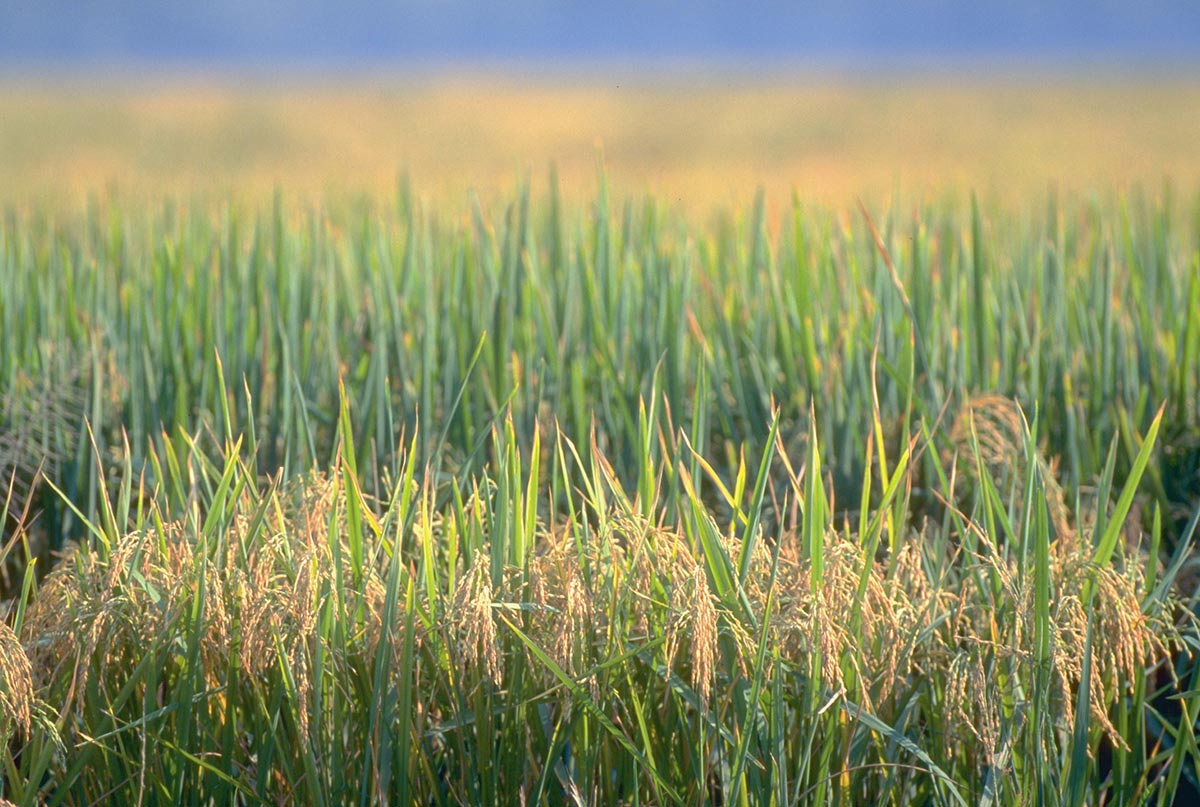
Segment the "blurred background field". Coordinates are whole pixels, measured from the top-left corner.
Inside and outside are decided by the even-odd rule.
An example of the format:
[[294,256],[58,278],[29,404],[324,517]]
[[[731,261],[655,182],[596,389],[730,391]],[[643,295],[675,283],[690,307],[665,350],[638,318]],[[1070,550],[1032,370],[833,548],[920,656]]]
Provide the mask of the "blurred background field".
[[650,194],[689,212],[747,203],[760,186],[774,208],[787,203],[793,190],[809,201],[843,205],[857,196],[884,200],[897,190],[926,198],[970,188],[1020,202],[1053,186],[1072,195],[1109,194],[1137,187],[1157,191],[1167,180],[1187,197],[1200,185],[1200,79],[1133,74],[965,74],[830,75],[660,72],[651,74],[494,72],[431,72],[410,77],[259,78],[206,77],[73,79],[24,77],[0,82],[0,203],[69,201],[114,191],[130,200],[209,196],[267,197],[278,186],[292,198],[394,194],[400,174],[407,172],[423,195],[461,211],[473,189],[485,200],[506,197],[526,173],[538,184],[555,164],[567,199],[586,200],[594,193],[601,154],[616,195]]

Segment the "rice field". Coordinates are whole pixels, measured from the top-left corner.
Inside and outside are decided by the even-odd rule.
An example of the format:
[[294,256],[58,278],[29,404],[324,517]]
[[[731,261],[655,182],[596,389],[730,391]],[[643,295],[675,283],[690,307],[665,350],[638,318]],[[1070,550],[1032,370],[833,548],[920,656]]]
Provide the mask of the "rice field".
[[794,189],[809,203],[846,209],[860,196],[886,204],[896,187],[935,198],[974,191],[1021,208],[1054,187],[1078,197],[1160,187],[1168,179],[1187,194],[1200,187],[1200,158],[1193,133],[1200,128],[1200,81],[1189,75],[1060,74],[894,76],[778,73],[578,74],[531,70],[522,75],[500,71],[444,75],[214,79],[182,76],[98,76],[90,80],[0,74],[0,205],[84,202],[89,195],[115,192],[141,205],[157,206],[163,198],[268,201],[277,186],[291,199],[327,203],[361,195],[392,198],[401,171],[410,174],[418,193],[454,215],[467,209],[472,189],[491,207],[508,203],[519,178],[530,171],[539,180],[550,162],[557,166],[565,202],[582,209],[592,200],[600,155],[616,197],[649,195],[702,221],[710,213],[750,207],[760,186],[773,213],[783,215]]
[[556,176],[458,202],[401,179],[389,192],[357,195],[168,193],[153,201],[113,194],[8,205],[0,225],[0,591],[0,798],[20,805],[147,804],[1177,804],[1200,788],[1197,522],[1200,518],[1200,202],[1187,183],[1093,193],[892,195],[860,204],[760,195],[692,216],[668,194],[616,194],[597,170],[588,199]]

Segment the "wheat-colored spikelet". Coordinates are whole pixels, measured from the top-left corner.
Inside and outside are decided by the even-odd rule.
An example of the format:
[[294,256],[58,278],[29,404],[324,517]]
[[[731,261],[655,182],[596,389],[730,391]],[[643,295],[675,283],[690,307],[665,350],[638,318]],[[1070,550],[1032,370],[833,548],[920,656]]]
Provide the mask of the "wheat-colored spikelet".
[[559,569],[559,594],[553,598],[556,603],[556,622],[550,647],[552,653],[570,674],[578,674],[577,662],[581,653],[577,651],[577,644],[584,644],[583,653],[587,651],[586,644],[579,641],[590,633],[591,598],[589,593],[585,591],[578,564],[569,562],[563,557],[564,562]]
[[[1050,581],[1051,685],[1056,697],[1055,710],[1069,726],[1073,718],[1076,693],[1079,687],[1087,641],[1087,611],[1080,598],[1087,580],[1093,580],[1093,620],[1089,710],[1094,720],[1119,748],[1123,742],[1107,715],[1122,687],[1133,685],[1143,669],[1168,657],[1177,634],[1169,619],[1170,606],[1161,613],[1144,614],[1141,605],[1142,577],[1138,563],[1096,568],[1090,561],[1090,547],[1085,543],[1071,543],[1050,553]],[[995,676],[979,676],[974,670],[977,664],[988,671],[1001,661],[1032,671],[1037,617],[1032,577],[1018,578],[1013,560],[1005,560],[993,553],[985,553],[971,561],[985,567],[982,577],[995,576],[1001,583],[1002,599],[1009,605],[998,619],[988,592],[977,589],[974,575],[963,576],[957,606],[950,612],[948,644],[956,650],[948,678],[956,688],[956,707],[948,730],[968,733],[982,740],[993,736],[989,708],[1001,696]]]
[[692,597],[691,618],[691,654],[692,684],[702,703],[707,703],[710,697],[715,668],[718,637],[718,616],[708,584],[707,575],[702,565],[695,563],[689,583]]
[[[124,639],[131,619],[142,625],[155,623],[157,608],[149,612],[133,607],[127,592],[120,587],[119,567],[101,563],[99,556],[87,550],[79,550],[69,563],[52,572],[27,610],[23,634],[37,639],[30,650],[40,689],[42,682],[56,675],[59,665],[74,667],[76,689],[82,689],[90,674],[90,664],[76,662],[81,659],[90,659],[102,652],[101,663],[119,659],[125,649]],[[129,554],[129,549],[140,544],[143,536],[134,535],[114,549],[114,559]]]
[[[72,563],[54,571],[44,588],[51,596],[39,596],[28,609],[27,633],[50,639],[38,653],[58,653],[60,659],[77,657],[95,659],[99,666],[119,669],[124,662],[140,657],[140,647],[169,632],[170,623],[185,611],[195,594],[192,584],[197,575],[204,575],[216,587],[207,603],[205,628],[200,640],[200,655],[207,670],[218,668],[228,656],[227,639],[229,618],[221,596],[220,577],[214,573],[208,560],[197,558],[192,542],[186,539],[178,525],[169,525],[163,541],[146,533],[131,533],[115,543],[107,560],[93,552],[79,549]],[[87,681],[92,665],[76,665],[79,690]]]
[[[609,514],[588,541],[578,543],[568,530],[549,530],[529,567],[529,590],[535,609],[526,615],[530,630],[560,667],[578,679],[599,660],[598,656],[618,635],[642,642],[661,635],[665,667],[675,670],[678,660],[685,660],[691,682],[702,702],[709,698],[714,671],[719,617],[703,568],[678,530],[660,527],[639,513],[621,509]],[[600,699],[594,674],[588,682],[593,699]],[[557,683],[549,676],[546,685]]]
[[1085,547],[1080,551],[1052,559],[1052,569],[1062,593],[1052,605],[1056,651],[1056,667],[1063,690],[1066,719],[1071,720],[1074,709],[1069,693],[1077,689],[1082,677],[1082,664],[1087,638],[1088,611],[1077,593],[1082,591],[1086,580],[1092,580],[1094,588],[1091,604],[1093,612],[1090,713],[1118,747],[1125,747],[1118,732],[1108,719],[1107,712],[1121,687],[1132,683],[1143,669],[1169,656],[1177,634],[1169,616],[1175,607],[1169,601],[1161,612],[1145,613],[1141,606],[1144,583],[1141,563],[1127,562],[1120,566],[1095,567]]
[[[294,684],[301,733],[308,731],[312,692],[311,658],[317,642],[325,642],[316,633],[324,602],[322,592],[334,590],[337,581],[331,527],[342,559],[350,557],[344,513],[339,506],[341,498],[337,480],[316,472],[285,489],[284,506],[272,524],[275,532],[265,540],[276,552],[259,551],[260,561],[269,565],[263,573],[277,581],[265,591],[251,593],[247,606],[257,605],[264,615],[254,629],[244,629],[244,643],[261,675],[268,675],[278,664],[286,664]],[[373,655],[383,631],[381,619],[386,589],[380,577],[380,569],[364,563],[363,576],[356,588],[344,583],[342,593],[350,602],[347,609],[366,621],[353,627],[361,630],[363,645],[326,646],[322,647],[328,668],[340,672],[350,663],[348,655],[357,652]]]
[[[613,569],[610,585],[621,585],[628,590],[632,624],[648,632],[661,629],[664,640],[664,659],[668,668],[674,668],[681,655],[686,658],[692,685],[702,703],[707,703],[711,693],[720,620],[704,567],[695,556],[685,537],[679,531],[658,527],[637,513],[627,513],[613,523],[623,532],[642,536],[632,549],[633,557],[617,554],[614,558],[625,557],[628,573],[622,576],[619,568]],[[660,601],[654,591],[665,591],[668,600]]]
[[[841,663],[843,657],[854,657],[857,641],[851,632],[847,618],[856,600],[859,565],[856,561],[856,548],[843,541],[834,542],[829,540],[834,535],[828,535],[825,545],[825,565],[822,578],[814,590],[811,565],[806,564],[797,570],[795,585],[807,595],[793,603],[795,624],[791,626],[790,635],[784,641],[784,646],[792,645],[798,653],[807,652],[819,659],[823,681],[834,689],[845,685]],[[864,622],[874,622],[876,627],[882,627],[873,613],[865,613]],[[870,607],[864,602],[864,611]]]
[[672,586],[668,591],[672,596],[664,605],[662,630],[664,639],[663,651],[667,668],[674,668],[681,647],[687,638],[690,621],[690,614],[683,602],[690,600],[679,581],[671,580]]
[[[656,580],[669,581],[673,579],[678,557],[679,538],[669,530],[661,529],[639,514],[624,511],[615,513],[604,522],[577,562],[590,568],[592,600],[605,606],[593,609],[593,625],[597,636],[619,633],[645,638],[670,627],[660,623],[665,609],[650,596]],[[621,591],[629,593],[622,612],[615,612],[610,608]]]
[[535,619],[541,626],[537,632],[551,656],[561,668],[573,676],[580,676],[591,661],[591,644],[588,640],[592,633],[593,593],[587,589],[581,571],[580,561],[573,551],[572,543],[560,542],[552,545],[550,551],[539,556],[532,564],[531,575],[535,589],[534,602],[542,608],[535,614]]
[[68,632],[67,615],[76,598],[71,579],[64,570],[64,566],[49,575],[39,588],[37,595],[29,605],[22,628],[22,636],[33,671],[35,688],[39,691],[57,676],[61,666],[71,664],[78,649],[72,642],[73,636]]
[[[859,693],[868,708],[875,699],[888,698],[900,673],[907,672],[908,637],[901,636],[902,614],[912,615],[915,610],[905,587],[891,584],[885,579],[886,567],[865,559],[857,539],[831,530],[825,537],[825,566],[820,586],[812,586],[811,565],[805,556],[800,536],[792,532],[778,537],[780,558],[776,574],[775,609],[769,626],[784,656],[797,663],[807,659],[819,661],[823,683],[836,689],[846,685],[844,663],[855,671],[855,677],[867,684]],[[749,586],[755,602],[765,606],[770,569],[757,562],[756,573]],[[857,597],[864,564],[870,564],[863,598]],[[857,606],[860,616],[856,632],[847,619]]]
[[248,568],[231,581],[229,595],[234,599],[240,618],[239,662],[244,674],[265,681],[278,670],[280,664],[286,664],[295,683],[298,706],[296,711],[302,732],[307,730],[309,697],[308,658],[308,642],[316,627],[316,592],[329,577],[327,553],[310,540],[312,535],[301,533],[293,544],[287,547],[294,572],[292,579],[281,568],[280,557],[285,548],[282,536],[277,534],[258,550],[248,564]]
[[470,569],[459,580],[448,612],[452,635],[456,636],[459,656],[471,666],[479,670],[497,686],[501,685],[500,653],[497,640],[493,609],[490,561],[486,548],[480,548]]
[[543,648],[561,669],[577,680],[590,661],[592,624],[590,617],[592,606],[590,592],[586,591],[577,564],[579,560],[567,541],[547,540],[546,551],[532,558],[529,570],[529,584],[530,600],[536,610],[524,615],[527,633]]
[[10,732],[14,726],[23,736],[29,734],[31,721],[31,706],[34,694],[31,664],[19,640],[7,624],[0,622],[0,743],[7,742]]
[[[265,676],[277,662],[275,637],[283,635],[283,619],[287,617],[289,601],[303,602],[303,592],[310,580],[308,556],[302,554],[295,558],[298,573],[294,584],[289,586],[286,576],[277,571],[275,560],[277,554],[282,550],[282,535],[276,532],[251,556],[247,557],[246,569],[236,568],[231,580],[231,593],[239,605],[241,638],[239,650],[239,661],[243,671],[250,676]],[[304,619],[306,611],[297,609],[290,614]],[[295,595],[298,588],[301,596]]]
[[[958,481],[966,488],[960,493],[969,494],[979,483],[973,447],[977,446],[984,472],[989,475],[1002,501],[1006,502],[1015,494],[1018,511],[1024,502],[1019,501],[1029,467],[1026,454],[1026,423],[1019,406],[1014,400],[1001,395],[985,394],[970,398],[956,416],[950,429],[951,446],[941,459],[948,469],[953,463]],[[1045,492],[1045,499],[1050,520],[1058,540],[1073,540],[1076,534],[1072,528],[1064,492],[1056,477],[1056,461],[1048,460],[1038,452],[1034,458]]]
[[[249,514],[258,504],[248,498],[242,501],[226,530],[224,558],[201,552],[186,522],[168,522],[161,533],[132,532],[115,542],[107,559],[87,549],[78,549],[70,561],[51,573],[27,611],[23,634],[37,639],[29,642],[38,688],[50,683],[67,664],[75,678],[71,691],[82,692],[93,670],[119,670],[134,666],[147,645],[177,630],[172,621],[187,617],[197,592],[197,580],[204,578],[205,602],[199,645],[200,671],[210,687],[219,684],[232,654],[247,675],[260,678],[274,674],[282,661],[288,664],[295,682],[300,722],[306,726],[309,691],[308,655],[318,616],[319,591],[332,580],[330,550],[325,537],[333,504],[329,483],[320,478],[300,481],[287,490],[285,505],[251,537]],[[382,585],[372,576],[364,584],[365,612],[377,622]],[[334,653],[329,663],[339,663]]]
[[[973,751],[972,738],[978,743],[979,757],[970,761],[976,766],[992,766],[1002,762],[997,757],[1001,727],[998,706],[1007,695],[1000,688],[996,673],[1000,665],[1015,665],[1018,670],[1031,670],[1033,632],[1024,617],[1032,603],[1025,597],[1025,608],[1000,612],[990,606],[987,592],[976,588],[974,575],[965,573],[950,611],[946,630],[940,640],[944,652],[935,656],[934,669],[940,670],[947,682],[945,731],[948,746],[968,755]],[[989,552],[978,558],[968,558],[965,562],[988,568],[978,570],[981,575],[990,570],[999,578],[1006,602],[1021,597],[1013,564],[1000,560],[995,553]]]
[[878,634],[876,641],[882,644],[884,654],[890,653],[896,671],[884,681],[895,691],[911,684],[912,680],[925,676],[929,670],[939,671],[946,662],[947,648],[953,647],[946,622],[936,625],[937,620],[961,607],[961,592],[950,581],[931,579],[925,556],[931,539],[925,532],[916,531],[900,544],[890,570],[882,564],[872,572],[871,581],[886,593],[891,609],[891,621]]
[[948,748],[968,747],[963,741],[971,736],[980,745],[987,765],[996,765],[995,754],[1000,742],[1001,720],[999,709],[1002,699],[993,681],[985,672],[981,654],[960,650],[952,655],[946,670],[946,687],[945,700],[949,714],[946,726]]

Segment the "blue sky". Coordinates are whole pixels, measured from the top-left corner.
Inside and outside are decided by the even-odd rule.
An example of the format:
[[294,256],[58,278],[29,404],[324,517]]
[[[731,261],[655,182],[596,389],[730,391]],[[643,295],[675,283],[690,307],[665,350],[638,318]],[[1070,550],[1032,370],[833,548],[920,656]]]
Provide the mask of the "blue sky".
[[518,63],[796,63],[845,67],[878,65],[953,66],[976,63],[1128,66],[1143,68],[1200,64],[1200,0],[1050,0],[1046,2],[979,0],[824,0],[788,3],[777,0],[593,0],[484,2],[480,0],[308,0],[191,0],[187,2],[151,2],[147,0],[5,0],[0,3],[0,65],[35,69],[150,66],[190,68],[370,68],[400,65],[513,62]]

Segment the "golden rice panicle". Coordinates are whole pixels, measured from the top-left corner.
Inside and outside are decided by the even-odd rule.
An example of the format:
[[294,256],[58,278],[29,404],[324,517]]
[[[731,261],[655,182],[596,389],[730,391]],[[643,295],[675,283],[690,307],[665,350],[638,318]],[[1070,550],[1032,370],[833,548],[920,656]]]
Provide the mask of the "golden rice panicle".
[[951,744],[966,748],[970,747],[967,740],[972,739],[979,744],[984,758],[978,764],[993,765],[997,763],[995,756],[1000,743],[1002,721],[998,710],[1003,699],[994,682],[984,669],[983,659],[978,652],[960,650],[950,659],[946,672],[947,687],[945,701],[948,707],[947,730]]
[[[28,606],[22,628],[22,635],[40,639],[32,645],[29,653],[33,666],[36,688],[41,689],[66,669],[70,670],[77,691],[83,691],[92,665],[79,661],[91,658],[98,648],[115,609],[112,603],[114,596],[108,589],[108,574],[95,553],[80,549],[69,562],[61,564],[49,574]],[[111,649],[113,645],[106,642],[105,647]]]
[[[527,615],[529,631],[557,664],[571,675],[578,675],[590,665],[591,641],[594,631],[594,602],[596,595],[587,585],[582,572],[582,559],[568,533],[549,532],[545,538],[543,551],[531,559],[527,583],[527,590],[535,609]],[[516,581],[516,589],[504,592],[505,599],[520,599],[524,581]]]
[[[1024,420],[1016,401],[994,393],[971,397],[957,414],[950,431],[950,440],[961,461],[971,456],[972,444],[972,430],[984,468],[996,478],[997,483],[1009,477],[1021,478],[1013,473],[1024,467]],[[974,468],[962,464],[960,474],[970,476],[975,473]]]
[[31,706],[34,695],[31,664],[19,640],[8,625],[0,621],[0,742],[7,742],[14,725],[24,736],[30,732]]
[[[793,660],[810,659],[819,662],[824,681],[835,688],[844,685],[843,661],[855,665],[860,673],[870,670],[879,672],[884,689],[888,688],[887,680],[893,677],[896,663],[893,653],[900,643],[889,641],[894,627],[894,607],[879,580],[880,571],[871,570],[864,598],[859,602],[858,587],[864,560],[861,550],[854,541],[831,530],[826,537],[826,564],[820,586],[813,587],[811,561],[797,556],[797,536],[783,536],[775,588],[775,609],[770,618],[770,625],[784,655]],[[769,571],[764,570],[758,585],[748,586],[755,602],[765,604],[769,593]],[[861,609],[861,631],[852,630],[847,618],[857,603]],[[753,638],[744,652],[753,655]],[[871,696],[863,691],[862,696],[870,701]]]
[[[1110,566],[1097,567],[1091,564],[1086,545],[1070,555],[1052,558],[1051,574],[1056,587],[1065,592],[1079,592],[1087,578],[1095,585],[1092,600],[1093,619],[1089,710],[1093,718],[1118,748],[1127,747],[1108,717],[1108,710],[1123,688],[1131,686],[1144,669],[1178,651],[1180,639],[1169,615],[1175,608],[1169,603],[1148,613],[1142,609],[1141,593],[1145,585],[1140,564],[1126,563],[1123,570]],[[1088,612],[1077,593],[1068,593],[1058,598],[1052,611],[1056,647],[1055,666],[1063,698],[1064,713],[1068,720],[1073,719],[1074,700],[1070,693],[1076,691],[1082,678],[1082,660],[1086,651]]]
[[[1026,449],[1026,422],[1020,406],[1014,399],[996,394],[982,394],[970,398],[955,417],[950,430],[950,449],[941,457],[944,465],[956,464],[957,478],[964,487],[960,494],[970,495],[979,482],[973,448],[977,446],[983,470],[990,477],[1002,500],[1006,500],[1011,492],[1021,490],[1028,472]],[[1039,450],[1034,457],[1045,492],[1047,508],[1056,535],[1061,539],[1074,536],[1064,493],[1055,471],[1058,462],[1044,458]]]
[[498,687],[501,683],[500,655],[492,609],[493,599],[490,572],[490,557],[486,548],[481,548],[477,553],[472,567],[458,583],[448,615],[453,634],[458,637],[458,650],[460,657],[469,665],[478,669]]
[[718,635],[718,616],[703,565],[696,562],[689,581],[692,595],[691,622],[691,641],[690,645],[692,684],[702,703],[707,704],[710,696],[715,669]]

